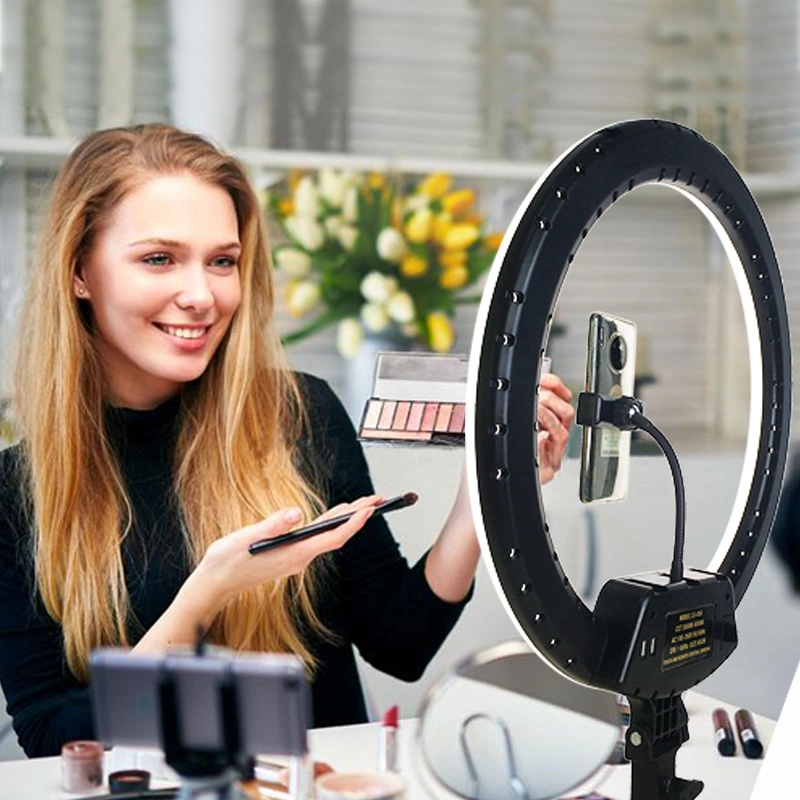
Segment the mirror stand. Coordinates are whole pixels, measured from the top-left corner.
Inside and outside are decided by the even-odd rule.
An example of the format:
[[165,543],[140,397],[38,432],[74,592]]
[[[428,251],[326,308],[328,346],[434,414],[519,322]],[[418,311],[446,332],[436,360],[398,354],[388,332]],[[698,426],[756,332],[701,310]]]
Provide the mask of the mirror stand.
[[632,765],[632,800],[693,800],[700,794],[704,785],[702,781],[677,778],[675,774],[675,760],[678,749],[689,738],[688,727],[688,716],[682,697],[676,694],[670,697],[654,699],[629,698],[631,713],[631,723],[626,735],[626,746],[625,755]]

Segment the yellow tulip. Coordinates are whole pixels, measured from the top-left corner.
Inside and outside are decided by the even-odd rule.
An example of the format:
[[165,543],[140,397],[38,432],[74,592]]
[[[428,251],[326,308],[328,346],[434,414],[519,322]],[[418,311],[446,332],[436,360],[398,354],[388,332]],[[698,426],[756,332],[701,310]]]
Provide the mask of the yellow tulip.
[[444,247],[448,250],[463,250],[468,248],[480,237],[480,231],[475,225],[460,223],[452,226],[445,236],[443,242]]
[[442,243],[447,232],[452,226],[453,222],[451,214],[447,212],[443,212],[436,215],[433,224],[433,231],[432,235],[434,240],[438,243]]
[[456,267],[464,267],[467,260],[467,252],[464,250],[455,250],[451,251],[442,251],[439,255],[439,264],[445,269]]
[[398,229],[402,228],[402,199],[398,194],[394,199],[391,206],[391,225]]
[[456,266],[445,269],[439,279],[441,287],[450,291],[461,289],[467,283],[469,276],[468,270],[463,266]]
[[504,234],[502,233],[492,233],[485,236],[482,243],[484,247],[489,250],[496,250],[500,247]]
[[406,224],[405,231],[407,238],[414,243],[425,243],[430,237],[432,229],[433,216],[430,208],[426,207],[415,211]]
[[418,193],[423,194],[432,199],[438,199],[447,192],[452,182],[452,177],[444,173],[433,173],[420,183],[417,189]]
[[428,266],[427,260],[413,253],[409,253],[403,257],[400,266],[401,273],[406,277],[412,278],[421,276],[427,272]]
[[455,338],[452,325],[448,317],[442,312],[433,312],[428,315],[426,320],[428,329],[429,338],[429,342],[432,349],[437,352],[447,352],[452,348]]
[[283,217],[287,217],[292,215],[294,211],[294,203],[292,199],[287,197],[281,200],[278,205],[278,213]]
[[302,170],[291,170],[288,174],[286,180],[289,189],[293,194],[297,186],[306,173]]
[[468,188],[448,192],[441,200],[442,206],[445,210],[454,215],[460,214],[472,207],[476,199],[475,190]]
[[373,172],[369,174],[367,183],[370,189],[378,190],[382,188],[385,184],[385,177],[381,173]]
[[480,227],[483,223],[483,215],[474,211],[469,213],[462,216],[459,221],[465,223],[471,224]]

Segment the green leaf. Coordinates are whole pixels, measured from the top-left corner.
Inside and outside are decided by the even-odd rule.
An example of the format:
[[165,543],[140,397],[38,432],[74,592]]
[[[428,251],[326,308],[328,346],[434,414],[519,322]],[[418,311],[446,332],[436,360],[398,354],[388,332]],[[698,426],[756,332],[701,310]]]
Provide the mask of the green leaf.
[[476,294],[472,295],[463,295],[454,297],[453,301],[455,305],[464,305],[475,304],[479,303],[482,299],[483,294]]

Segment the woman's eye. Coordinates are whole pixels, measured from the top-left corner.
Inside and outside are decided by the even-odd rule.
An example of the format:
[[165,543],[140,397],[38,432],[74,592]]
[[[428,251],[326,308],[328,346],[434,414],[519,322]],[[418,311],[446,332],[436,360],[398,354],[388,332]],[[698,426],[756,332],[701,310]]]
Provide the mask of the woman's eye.
[[151,266],[167,266],[170,262],[170,256],[167,254],[160,253],[146,256],[143,258],[143,262]]
[[237,262],[234,258],[227,256],[221,256],[211,260],[212,266],[226,268],[228,269],[237,267]]

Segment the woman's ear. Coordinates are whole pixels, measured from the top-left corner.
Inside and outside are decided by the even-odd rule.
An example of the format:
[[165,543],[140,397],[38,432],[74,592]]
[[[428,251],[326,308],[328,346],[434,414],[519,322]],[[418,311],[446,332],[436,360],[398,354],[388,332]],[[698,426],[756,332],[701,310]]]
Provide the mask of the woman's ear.
[[78,273],[76,273],[73,278],[73,292],[78,299],[89,299],[89,293],[82,276]]

